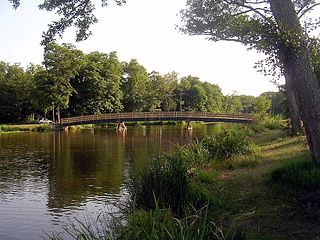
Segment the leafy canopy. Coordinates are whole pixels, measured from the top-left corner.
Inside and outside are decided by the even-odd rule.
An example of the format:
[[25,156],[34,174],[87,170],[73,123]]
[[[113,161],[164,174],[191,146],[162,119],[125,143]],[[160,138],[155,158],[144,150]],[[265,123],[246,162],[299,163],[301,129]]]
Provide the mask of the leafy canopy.
[[[80,41],[85,40],[91,35],[91,31],[89,29],[91,25],[98,22],[98,19],[94,16],[94,11],[96,7],[95,1],[87,0],[43,0],[43,3],[39,5],[39,9],[53,12],[60,17],[57,21],[52,21],[52,23],[48,25],[48,30],[45,32],[43,32],[43,36],[42,45],[46,45],[52,41],[56,40],[56,36],[62,37],[63,34],[67,28],[73,26],[77,28],[76,37],[76,41]],[[8,0],[12,5],[14,9],[18,8],[20,4],[20,0]],[[125,0],[112,0],[118,5],[122,5],[127,1]],[[101,0],[101,6],[103,7],[107,6],[110,0]]]

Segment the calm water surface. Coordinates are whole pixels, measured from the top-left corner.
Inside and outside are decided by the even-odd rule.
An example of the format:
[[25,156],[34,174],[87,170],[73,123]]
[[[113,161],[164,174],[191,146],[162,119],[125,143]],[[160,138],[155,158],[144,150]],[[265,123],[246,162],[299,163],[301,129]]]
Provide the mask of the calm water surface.
[[102,130],[86,130],[71,132],[23,133],[0,135],[0,240],[33,239],[40,239],[44,236],[44,232],[50,232],[54,229],[60,231],[62,227],[70,224],[75,218],[82,219],[88,212],[92,217],[97,216],[100,212],[113,211],[115,203],[124,202],[129,198],[127,185],[138,171],[154,157],[165,151],[169,151],[178,143],[186,143],[192,137],[200,137],[221,129],[221,125],[206,125],[193,128],[192,134],[185,132],[181,126],[164,126],[130,127],[125,134],[117,133],[114,129]]

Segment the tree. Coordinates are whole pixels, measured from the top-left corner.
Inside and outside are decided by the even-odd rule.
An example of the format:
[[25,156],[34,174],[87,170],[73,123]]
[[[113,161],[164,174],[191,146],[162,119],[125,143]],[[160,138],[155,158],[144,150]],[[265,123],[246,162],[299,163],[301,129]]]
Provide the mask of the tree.
[[183,88],[183,92],[182,97],[184,105],[184,109],[188,111],[206,111],[206,106],[207,98],[206,93],[203,87],[202,88],[202,83],[198,77],[188,76],[186,77],[182,77],[180,85],[181,83],[184,87]]
[[249,47],[265,53],[273,55],[279,62],[284,70],[287,74],[286,79],[289,91],[293,90],[293,96],[296,97],[301,115],[306,131],[308,143],[315,162],[320,165],[320,114],[319,110],[320,98],[319,84],[313,71],[310,58],[307,36],[299,21],[302,17],[319,4],[317,1],[311,0],[294,1],[290,0],[259,0],[255,1],[247,0],[192,0],[188,1],[188,9],[181,12],[186,26],[182,29],[185,33],[207,35],[209,39],[216,41],[220,40],[240,42]]
[[228,113],[240,113],[243,109],[243,107],[241,103],[240,96],[236,95],[236,93],[231,94],[233,95],[228,95],[224,97],[223,106],[224,111]]
[[308,45],[307,37],[299,21],[298,15],[291,0],[287,0],[279,1],[271,0],[269,1],[273,15],[279,27],[279,33],[284,39],[282,47],[279,50],[279,54],[284,68],[291,77],[290,87],[294,90],[296,97],[297,95],[299,109],[301,113],[301,117],[304,123],[307,138],[309,146],[313,154],[313,158],[316,163],[320,165],[320,87],[319,82],[313,70]]
[[[239,42],[248,47],[267,54],[267,65],[271,67],[273,76],[276,68],[280,67],[287,81],[286,92],[288,96],[289,117],[291,118],[292,128],[295,132],[300,131],[301,126],[300,121],[300,117],[292,87],[289,86],[290,76],[283,67],[280,60],[282,55],[278,53],[282,43],[282,37],[279,33],[277,24],[272,17],[272,12],[267,1],[242,1],[236,0],[226,1],[210,0],[204,1],[192,0],[188,2],[189,9],[182,11],[182,16],[185,22],[185,27],[181,29],[186,33],[206,35],[211,40],[218,41],[222,40]],[[295,5],[299,14],[299,18],[305,15],[310,10],[317,5],[314,1],[295,1]],[[310,28],[315,25],[311,21],[304,24]],[[262,72],[267,73],[264,67]]]
[[254,105],[256,98],[256,97],[248,95],[240,95],[239,97],[242,107],[242,113],[248,114],[253,113],[254,109]]
[[264,96],[270,100],[271,101],[271,105],[270,112],[272,115],[281,115],[285,116],[287,114],[286,109],[286,98],[285,94],[283,90],[279,89],[279,91],[277,92],[270,92],[270,91],[260,94],[260,96]]
[[205,82],[201,84],[206,94],[206,100],[205,105],[206,111],[218,113],[222,111],[223,93],[222,95],[221,88],[216,84],[211,84],[207,82]]
[[147,110],[148,102],[147,103],[148,91],[147,93],[149,83],[150,83],[148,74],[145,68],[137,62],[137,60],[133,59],[128,63],[123,63],[122,89],[124,96],[123,103],[125,112],[143,111]]
[[10,65],[9,63],[0,62],[0,117],[1,115],[0,121],[5,123],[10,122],[18,122],[24,120],[28,115],[32,113],[34,109],[32,103],[32,90],[34,85],[32,77],[24,71],[24,69],[17,64]]
[[[43,0],[43,3],[39,5],[40,10],[53,11],[59,16],[59,19],[49,24],[47,32],[43,32],[43,37],[42,44],[47,45],[52,42],[55,41],[57,36],[61,37],[67,28],[73,26],[77,28],[76,37],[76,41],[81,41],[87,39],[91,35],[91,31],[89,29],[91,25],[98,22],[98,19],[94,16],[95,4],[90,0],[67,0],[69,1],[61,0]],[[8,0],[12,5],[14,9],[18,8],[20,4],[20,0]],[[103,7],[107,6],[110,0],[101,0],[101,6]],[[125,3],[125,0],[113,0],[117,5],[121,5]]]
[[95,114],[113,112],[119,112],[123,109],[122,100],[123,95],[121,89],[122,66],[117,57],[116,53],[112,52],[109,54],[105,54],[97,52],[94,52],[87,55],[76,76],[71,79],[71,84],[75,91],[70,98],[69,110],[71,115],[80,115]]
[[255,99],[254,106],[253,104],[254,111],[260,118],[261,119],[265,119],[269,113],[271,106],[271,100],[267,97],[263,95],[261,95]]
[[175,95],[175,89],[177,88],[178,84],[178,73],[174,72],[172,72],[162,75],[156,72],[151,72],[150,77],[151,85],[150,83],[151,88],[149,92],[158,99],[159,108],[163,111],[169,111],[176,110],[177,104],[177,103],[174,97]]
[[[67,44],[60,45],[52,43],[45,48],[43,66],[44,64],[44,68],[41,72],[40,70],[35,77],[36,85],[36,90],[39,96],[38,100],[42,102],[37,104],[46,112],[51,108],[53,101],[58,108],[58,114],[60,108],[65,109],[68,107],[69,101],[70,96],[74,93],[74,89],[70,82],[77,74],[83,61],[84,55],[81,51],[75,49],[73,45]],[[42,98],[39,97],[42,93]],[[59,119],[59,113],[58,116]]]

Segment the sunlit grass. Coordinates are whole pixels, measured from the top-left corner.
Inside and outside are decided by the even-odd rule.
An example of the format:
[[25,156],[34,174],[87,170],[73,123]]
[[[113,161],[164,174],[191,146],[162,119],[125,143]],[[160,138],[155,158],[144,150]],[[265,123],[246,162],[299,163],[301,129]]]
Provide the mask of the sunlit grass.
[[51,126],[48,124],[13,124],[15,125],[7,124],[3,124],[5,125],[0,125],[0,133],[13,133],[22,132],[39,131],[37,130],[41,131],[42,129],[47,128],[51,130]]

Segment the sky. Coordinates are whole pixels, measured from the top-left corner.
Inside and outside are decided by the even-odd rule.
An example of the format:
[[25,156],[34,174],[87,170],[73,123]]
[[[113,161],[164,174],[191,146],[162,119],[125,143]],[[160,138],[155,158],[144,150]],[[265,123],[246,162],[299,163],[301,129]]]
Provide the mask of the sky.
[[[59,43],[72,43],[79,49],[86,53],[97,51],[108,53],[112,51],[116,51],[121,62],[136,59],[150,72],[154,70],[163,74],[173,71],[178,72],[180,77],[191,75],[198,77],[203,80],[220,86],[224,94],[244,94],[257,96],[263,92],[270,91],[278,91],[275,85],[270,82],[270,77],[266,77],[259,73],[253,68],[255,62],[264,59],[264,56],[253,51],[249,51],[239,43],[215,42],[209,41],[201,36],[190,36],[182,34],[176,27],[180,22],[179,11],[185,7],[186,0],[127,0],[127,4],[121,7],[111,4],[106,8],[97,7],[96,13],[99,23],[92,26],[93,35],[87,40],[79,43],[75,42],[74,28],[69,29],[64,35],[63,39],[59,39]],[[12,63],[20,63],[25,67],[30,63],[41,64],[43,57],[43,48],[40,44],[42,32],[47,29],[47,24],[57,17],[54,14],[38,10],[37,6],[42,0],[21,0],[21,5],[17,10],[13,10],[7,0],[0,2],[0,27],[1,31],[0,44],[0,61]],[[93,2],[99,3],[99,0],[93,0]]]

